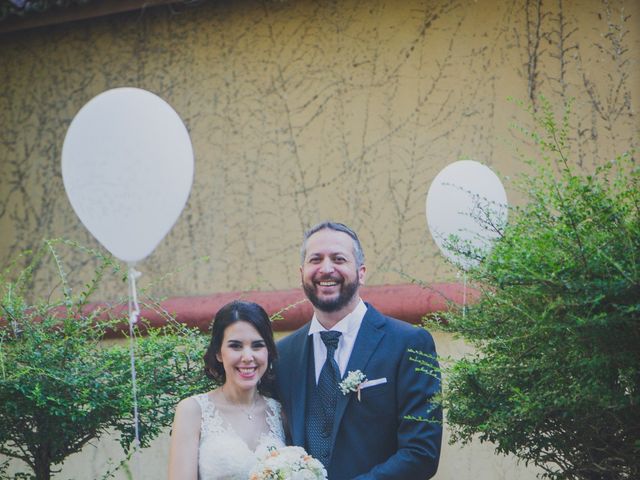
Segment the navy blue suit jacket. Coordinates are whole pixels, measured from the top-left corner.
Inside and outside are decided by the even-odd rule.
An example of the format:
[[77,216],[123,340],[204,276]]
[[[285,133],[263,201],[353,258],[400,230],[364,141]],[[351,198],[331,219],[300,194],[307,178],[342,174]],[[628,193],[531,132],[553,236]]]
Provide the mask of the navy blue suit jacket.
[[[432,477],[437,469],[440,453],[442,430],[442,416],[440,408],[430,402],[440,390],[440,378],[435,357],[435,347],[431,335],[425,330],[385,316],[367,304],[367,312],[363,319],[345,374],[360,369],[369,380],[387,378],[385,383],[362,389],[360,402],[354,392],[343,396],[339,391],[333,431],[331,457],[328,472],[329,480],[365,479],[370,480],[424,480]],[[276,381],[279,398],[283,404],[289,431],[289,440],[293,445],[305,446],[305,409],[307,397],[307,375],[310,358],[314,352],[308,324],[277,342],[279,356],[276,366]],[[410,359],[416,355],[409,353],[410,348],[433,356],[433,371],[429,374],[416,371],[418,364]],[[407,416],[428,418],[428,422],[406,419]]]

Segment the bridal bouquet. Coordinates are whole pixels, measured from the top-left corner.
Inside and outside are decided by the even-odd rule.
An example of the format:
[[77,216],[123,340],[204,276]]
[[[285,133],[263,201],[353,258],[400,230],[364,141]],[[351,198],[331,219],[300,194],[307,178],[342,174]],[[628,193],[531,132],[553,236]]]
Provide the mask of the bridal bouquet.
[[249,476],[249,480],[327,480],[327,473],[322,463],[308,454],[303,448],[294,446],[288,446],[278,449],[274,449],[253,468]]

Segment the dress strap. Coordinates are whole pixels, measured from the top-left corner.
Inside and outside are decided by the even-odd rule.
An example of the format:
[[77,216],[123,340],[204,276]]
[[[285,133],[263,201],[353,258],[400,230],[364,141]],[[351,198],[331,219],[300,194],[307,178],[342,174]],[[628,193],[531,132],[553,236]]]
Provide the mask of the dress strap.
[[213,411],[213,406],[212,402],[210,402],[208,393],[200,393],[202,394],[194,395],[192,398],[196,400],[199,405],[201,409],[202,415],[203,418]]
[[266,420],[270,430],[271,434],[278,438],[284,442],[285,438],[283,428],[281,413],[282,408],[280,403],[276,400],[272,398],[268,397],[264,397],[267,405],[266,416]]
[[211,433],[220,432],[223,430],[222,419],[218,413],[214,403],[211,399],[208,392],[192,396],[197,402],[201,409],[201,433]]

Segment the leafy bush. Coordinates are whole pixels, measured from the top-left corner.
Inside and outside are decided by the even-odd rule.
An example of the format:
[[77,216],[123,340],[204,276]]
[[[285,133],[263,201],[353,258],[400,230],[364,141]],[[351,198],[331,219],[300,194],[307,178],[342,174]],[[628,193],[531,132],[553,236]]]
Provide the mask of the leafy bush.
[[540,147],[541,159],[531,163],[538,170],[535,175],[523,176],[519,185],[530,200],[525,206],[511,210],[509,222],[489,255],[469,274],[482,296],[465,311],[458,309],[447,314],[448,328],[476,347],[476,353],[451,365],[444,401],[454,441],[468,442],[477,435],[481,441],[493,441],[500,453],[510,453],[543,469],[545,477],[556,479],[640,479],[640,203],[639,170],[630,153],[600,167],[593,175],[576,172],[570,165],[568,113],[560,123],[555,120],[550,103],[544,101],[540,113],[533,113],[537,128],[532,132],[520,129]]
[[[125,342],[108,344],[103,341],[108,330],[127,320],[119,319],[110,321],[98,320],[101,310],[84,308],[106,271],[118,272],[119,268],[110,258],[98,255],[100,263],[93,278],[78,295],[73,295],[56,250],[60,241],[47,241],[41,250],[35,253],[31,262],[14,280],[8,279],[10,270],[2,277],[1,308],[5,322],[0,328],[0,454],[24,461],[34,472],[22,478],[50,479],[53,465],[62,464],[67,456],[81,450],[88,442],[99,438],[106,433],[116,433],[125,452],[130,451],[134,437],[130,347]],[[136,343],[137,391],[141,447],[146,446],[172,420],[174,404],[183,397],[211,388],[202,372],[202,356],[206,340],[203,336],[169,321],[166,327],[148,330]],[[38,264],[51,258],[59,268],[63,297],[59,302],[44,300],[30,306],[25,299],[31,273]]]

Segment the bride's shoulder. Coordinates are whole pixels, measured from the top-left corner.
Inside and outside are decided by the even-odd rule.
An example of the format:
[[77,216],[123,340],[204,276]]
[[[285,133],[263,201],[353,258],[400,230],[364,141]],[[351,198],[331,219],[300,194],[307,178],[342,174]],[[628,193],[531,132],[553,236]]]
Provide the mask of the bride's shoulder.
[[188,415],[196,415],[200,416],[202,412],[206,409],[211,402],[210,397],[211,392],[206,392],[204,393],[198,394],[182,399],[177,405],[176,410]]
[[201,416],[201,407],[194,397],[189,397],[180,401],[176,406],[174,418],[174,429],[194,431],[199,427]]

